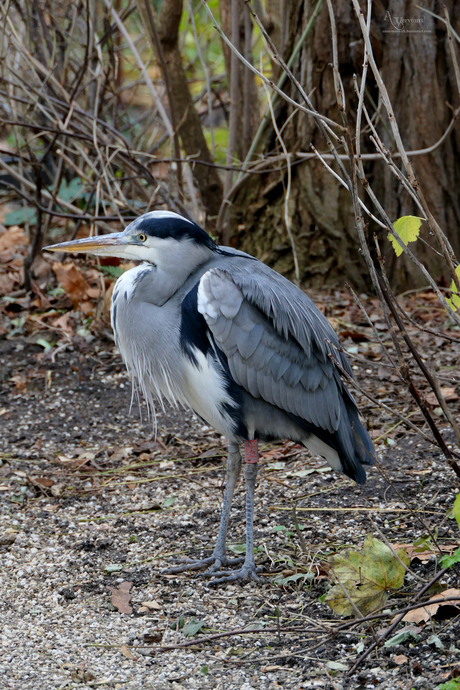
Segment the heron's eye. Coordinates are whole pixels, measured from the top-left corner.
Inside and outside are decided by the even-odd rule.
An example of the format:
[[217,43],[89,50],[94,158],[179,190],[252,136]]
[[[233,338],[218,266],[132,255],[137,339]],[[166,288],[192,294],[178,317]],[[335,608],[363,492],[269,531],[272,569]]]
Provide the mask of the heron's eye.
[[144,242],[146,241],[147,237],[144,233],[139,233],[138,237],[139,241]]

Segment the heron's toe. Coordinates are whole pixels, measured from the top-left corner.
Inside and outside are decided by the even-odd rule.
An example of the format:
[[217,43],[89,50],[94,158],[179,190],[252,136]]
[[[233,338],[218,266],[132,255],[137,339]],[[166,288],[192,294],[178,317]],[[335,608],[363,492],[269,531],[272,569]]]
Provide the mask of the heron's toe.
[[192,570],[198,570],[207,567],[213,564],[216,560],[214,556],[194,561],[182,559],[180,565],[161,570],[161,574],[176,574]]
[[214,562],[211,566],[205,573],[200,573],[196,576],[205,577],[212,577],[221,571],[221,567],[227,567],[231,566],[238,565],[244,562],[244,558],[242,557],[231,559],[224,557],[220,558],[216,558]]
[[240,580],[244,582],[253,580],[261,583],[265,582],[265,578],[260,577],[257,573],[263,571],[263,567],[247,566],[243,565],[243,567],[235,571],[219,571],[212,574],[217,577],[209,582],[207,587],[214,586],[229,582],[239,581]]
[[212,555],[210,557],[193,561],[186,559],[181,559],[181,564],[161,571],[161,574],[176,574],[188,571],[197,570],[208,568],[208,570],[204,573],[198,573],[196,577],[203,576],[212,576],[222,568],[240,564],[245,560],[242,557],[231,559],[223,555],[219,556]]

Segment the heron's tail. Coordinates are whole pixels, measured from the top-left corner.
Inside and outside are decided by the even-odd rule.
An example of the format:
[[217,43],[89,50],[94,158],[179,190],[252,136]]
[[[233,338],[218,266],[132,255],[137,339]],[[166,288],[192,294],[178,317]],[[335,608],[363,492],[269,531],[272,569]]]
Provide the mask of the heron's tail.
[[375,449],[372,441],[368,433],[360,419],[358,410],[355,402],[348,391],[344,391],[343,404],[345,409],[338,429],[336,433],[337,445],[337,450],[339,454],[342,465],[342,471],[348,476],[360,484],[364,484],[366,480],[366,475],[363,465],[374,465],[376,461]]

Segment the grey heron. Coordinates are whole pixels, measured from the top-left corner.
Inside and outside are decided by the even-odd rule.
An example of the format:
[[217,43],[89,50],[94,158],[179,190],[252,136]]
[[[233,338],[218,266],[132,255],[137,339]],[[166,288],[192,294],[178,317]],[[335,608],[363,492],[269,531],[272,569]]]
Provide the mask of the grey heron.
[[[356,403],[342,381],[340,368],[352,375],[351,367],[330,324],[308,296],[288,280],[250,255],[228,247],[218,246],[199,225],[175,213],[154,210],[136,219],[121,232],[62,243],[45,248],[52,251],[83,252],[134,260],[143,262],[121,275],[114,288],[111,305],[111,319],[117,345],[128,370],[149,403],[158,397],[186,405],[228,439],[226,482],[219,532],[213,556],[172,568],[166,572],[174,573],[208,567],[206,575],[215,577],[213,584],[239,579],[259,579],[255,563],[253,533],[254,493],[258,467],[258,441],[289,440],[302,444],[313,453],[326,459],[333,468],[362,484],[367,480],[363,465],[372,465],[375,459],[373,444],[361,421]],[[244,472],[246,484],[246,555],[240,569],[225,569],[243,561],[227,557],[225,547],[232,498],[242,463],[240,447],[244,446]]]

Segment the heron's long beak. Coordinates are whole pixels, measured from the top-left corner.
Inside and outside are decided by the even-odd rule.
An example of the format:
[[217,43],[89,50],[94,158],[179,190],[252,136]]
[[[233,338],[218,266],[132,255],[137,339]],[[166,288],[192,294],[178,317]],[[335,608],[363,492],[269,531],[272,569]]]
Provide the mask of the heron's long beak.
[[122,233],[114,233],[110,234],[97,236],[70,241],[44,247],[45,251],[80,253],[90,253],[100,255],[105,255],[110,256],[114,254],[114,247],[126,246],[129,242],[128,238]]

